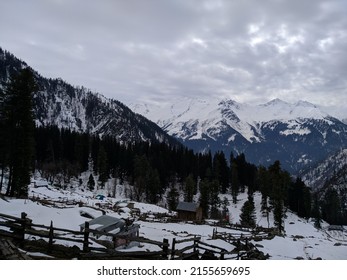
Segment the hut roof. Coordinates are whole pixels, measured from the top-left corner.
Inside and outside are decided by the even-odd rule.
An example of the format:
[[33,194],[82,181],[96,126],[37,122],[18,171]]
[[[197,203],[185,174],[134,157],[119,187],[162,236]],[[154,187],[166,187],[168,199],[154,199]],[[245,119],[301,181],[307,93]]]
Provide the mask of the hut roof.
[[196,212],[200,205],[198,203],[186,202],[179,202],[179,203],[176,209],[178,211],[179,211]]
[[[121,229],[125,226],[125,222],[124,220],[113,217],[107,215],[103,215],[89,221],[89,227],[99,231],[104,231],[102,230],[112,225],[113,225],[117,226],[115,227]],[[84,228],[84,223],[79,226],[82,228]]]

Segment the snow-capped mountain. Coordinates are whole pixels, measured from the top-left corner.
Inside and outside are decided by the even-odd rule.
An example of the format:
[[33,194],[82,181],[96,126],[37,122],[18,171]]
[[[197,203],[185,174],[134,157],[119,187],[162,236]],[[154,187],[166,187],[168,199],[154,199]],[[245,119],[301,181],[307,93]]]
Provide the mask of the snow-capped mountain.
[[[121,142],[154,141],[169,143],[175,145],[179,144],[176,140],[163,131],[159,126],[140,115],[134,113],[126,106],[118,101],[106,98],[100,94],[94,93],[83,87],[74,87],[60,79],[46,79],[34,71],[39,90],[34,97],[34,110],[35,120],[37,125],[56,125],[61,128],[67,128],[79,132],[87,132],[101,136],[108,135],[114,136]],[[8,52],[4,51],[0,48],[0,90],[4,88],[6,83],[11,75],[17,72],[24,67],[28,67],[26,63],[18,59]]]
[[187,146],[201,152],[209,150],[213,151],[223,150],[228,155],[231,151],[235,154],[244,153],[250,162],[266,165],[276,160],[280,160],[284,168],[293,173],[297,173],[308,165],[323,159],[329,154],[338,150],[342,147],[347,147],[347,125],[327,113],[320,107],[306,101],[301,101],[291,104],[277,98],[265,104],[253,105],[241,103],[231,100],[208,100],[184,98],[173,104],[161,105],[133,105],[129,106],[136,112],[142,114],[155,122],[171,135],[181,140]]

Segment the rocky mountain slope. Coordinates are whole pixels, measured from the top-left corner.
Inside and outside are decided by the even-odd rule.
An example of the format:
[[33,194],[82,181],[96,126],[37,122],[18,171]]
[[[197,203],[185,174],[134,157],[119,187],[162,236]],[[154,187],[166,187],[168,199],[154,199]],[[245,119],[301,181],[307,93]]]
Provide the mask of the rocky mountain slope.
[[343,183],[347,186],[347,149],[343,149],[329,156],[324,160],[318,163],[312,168],[302,173],[302,178],[308,186],[312,187],[313,189],[318,190],[322,189],[326,184],[333,181],[336,183],[338,182]]
[[302,178],[306,185],[310,186],[319,202],[322,214],[322,218],[328,220],[332,223],[338,225],[347,223],[347,149],[343,149],[328,157],[324,160],[320,162],[313,168],[302,174]]
[[[34,111],[36,124],[39,126],[44,125],[56,125],[61,128],[66,128],[81,132],[88,132],[102,136],[109,135],[116,137],[121,142],[156,141],[174,145],[179,144],[176,140],[163,131],[159,126],[140,115],[133,112],[126,106],[118,101],[106,98],[100,94],[94,93],[83,87],[75,87],[60,79],[48,79],[43,77],[34,71],[39,90],[34,97]],[[18,59],[10,53],[0,48],[0,90],[4,88],[10,77],[21,69],[28,66],[26,63]]]

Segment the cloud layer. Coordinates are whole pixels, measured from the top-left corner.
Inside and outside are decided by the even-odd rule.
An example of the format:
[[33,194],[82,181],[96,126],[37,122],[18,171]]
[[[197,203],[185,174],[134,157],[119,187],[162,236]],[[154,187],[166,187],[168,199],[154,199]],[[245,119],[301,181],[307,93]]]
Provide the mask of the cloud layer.
[[99,0],[38,0],[34,1],[13,0],[0,2],[1,15],[0,20],[0,46],[25,60],[42,74],[49,77],[61,77],[72,84],[84,86],[126,103],[135,102],[162,102],[186,96],[199,97],[231,98],[241,102],[264,102],[276,97],[289,101],[303,99],[322,105],[342,105],[347,96],[347,2],[343,0],[324,1],[320,0],[264,0],[224,0],[176,0],[172,1],[150,0]]

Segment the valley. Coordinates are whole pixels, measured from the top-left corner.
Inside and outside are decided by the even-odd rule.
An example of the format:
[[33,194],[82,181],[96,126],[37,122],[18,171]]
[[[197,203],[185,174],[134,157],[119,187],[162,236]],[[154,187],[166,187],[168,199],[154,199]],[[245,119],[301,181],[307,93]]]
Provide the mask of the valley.
[[[216,220],[206,220],[204,224],[181,222],[176,223],[164,222],[154,217],[159,214],[166,214],[172,217],[176,214],[156,205],[133,201],[134,207],[140,210],[139,214],[133,214],[127,206],[130,201],[126,196],[126,187],[122,185],[117,185],[116,198],[107,197],[105,190],[91,192],[83,188],[77,187],[64,191],[58,189],[51,186],[37,187],[31,185],[29,193],[29,199],[0,199],[0,213],[19,217],[21,212],[25,212],[34,223],[48,225],[53,221],[54,227],[78,231],[80,224],[89,220],[80,214],[86,213],[96,217],[105,214],[116,218],[131,219],[140,226],[139,237],[161,242],[166,238],[171,246],[173,239],[177,241],[189,239],[193,237],[199,237],[201,241],[207,244],[223,248],[228,252],[233,252],[236,246],[222,239],[213,239],[213,232],[224,232],[236,237],[241,235],[250,236],[250,232],[246,230],[237,230],[215,225]],[[313,226],[313,221],[301,218],[289,211],[285,220],[285,234],[267,239],[249,240],[270,259],[275,260],[306,259],[320,259],[331,260],[346,259],[347,233],[336,230],[328,230],[328,224],[323,224],[322,229],[318,230]],[[160,251],[160,247],[143,242],[136,242],[116,249],[120,252],[150,252]],[[246,199],[246,194],[240,194],[236,205],[231,204],[228,208],[230,215],[230,224],[239,224],[241,207]],[[256,193],[255,198],[257,226],[268,227],[267,221],[260,211],[260,194]],[[48,252],[33,252],[21,250],[23,254],[36,259],[45,258],[52,258]],[[118,212],[104,207],[97,209],[100,203],[112,205],[121,205]],[[68,241],[55,241],[64,246],[80,246],[82,245]],[[105,194],[106,198],[101,201],[96,198],[96,194]],[[237,253],[226,254],[225,257],[237,258]],[[103,247],[98,243],[98,239],[94,239],[94,247]],[[273,216],[269,217],[270,228],[273,226]],[[140,219],[144,214],[148,218],[144,220]],[[231,200],[231,196],[226,195],[227,199]],[[76,201],[75,205],[67,202]],[[184,245],[177,244],[178,249]],[[29,233],[28,239],[32,238]],[[204,250],[200,249],[202,255]],[[5,230],[2,225],[1,230]]]
[[[327,112],[324,108],[305,101],[290,103],[277,99],[258,105],[240,103],[230,99],[197,99],[185,98],[175,102],[166,101],[159,105],[135,104],[126,105],[80,86],[73,86],[60,79],[45,78],[9,52],[0,49],[0,161],[1,167],[0,190],[0,234],[6,237],[6,242],[24,256],[39,259],[88,259],[99,258],[94,251],[105,252],[104,258],[118,258],[140,254],[139,259],[154,258],[169,258],[269,259],[276,260],[299,259],[346,259],[347,190],[346,171],[347,126],[344,119]],[[88,223],[98,218],[119,222],[122,227],[110,232],[95,233],[96,225],[89,229]],[[182,202],[200,209],[199,219],[182,219],[178,205]],[[57,255],[51,253],[59,248],[68,248],[69,254]],[[133,235],[119,238],[119,232]],[[25,241],[37,245],[24,246]],[[32,250],[40,243],[40,250]]]

